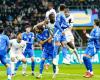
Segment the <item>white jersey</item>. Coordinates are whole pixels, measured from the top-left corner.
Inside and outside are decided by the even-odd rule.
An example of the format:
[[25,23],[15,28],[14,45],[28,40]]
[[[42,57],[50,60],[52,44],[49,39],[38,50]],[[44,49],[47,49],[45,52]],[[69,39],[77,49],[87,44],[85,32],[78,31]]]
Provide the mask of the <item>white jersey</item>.
[[47,27],[49,30],[52,35],[54,31],[54,23],[50,23],[50,21],[47,25]]
[[[69,28],[67,28],[64,30],[66,39],[67,43],[68,42],[72,41],[74,44],[74,37],[72,33],[71,29],[73,26],[73,17],[72,16],[68,16],[66,19],[66,21],[69,25]],[[70,20],[71,23],[69,23]]]
[[50,14],[53,13],[54,13],[54,14],[56,18],[56,13],[55,9],[51,8],[53,9],[50,9],[50,10],[46,12],[46,18],[48,19]]
[[[66,17],[66,21],[69,25],[69,27],[73,27],[73,18],[70,14],[70,16]],[[69,23],[70,20],[71,23]]]
[[10,44],[11,46],[10,50],[10,54],[20,54],[21,52],[21,55],[26,47],[26,42],[23,40],[22,39],[20,43],[17,42],[17,39],[12,39],[11,41],[10,39]]

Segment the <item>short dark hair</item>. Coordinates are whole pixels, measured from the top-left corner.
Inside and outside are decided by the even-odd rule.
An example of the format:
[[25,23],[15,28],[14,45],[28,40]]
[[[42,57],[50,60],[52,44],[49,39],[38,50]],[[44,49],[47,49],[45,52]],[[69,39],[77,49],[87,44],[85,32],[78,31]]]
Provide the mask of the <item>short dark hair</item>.
[[66,5],[64,4],[60,4],[60,11],[63,11],[66,7]]
[[31,25],[29,24],[28,23],[25,27],[25,29],[30,27],[31,29]]
[[96,26],[100,26],[100,20],[94,20],[94,22]]
[[49,14],[49,20],[54,14],[55,13],[50,13],[52,14]]
[[0,34],[2,34],[4,30],[4,28],[0,27]]

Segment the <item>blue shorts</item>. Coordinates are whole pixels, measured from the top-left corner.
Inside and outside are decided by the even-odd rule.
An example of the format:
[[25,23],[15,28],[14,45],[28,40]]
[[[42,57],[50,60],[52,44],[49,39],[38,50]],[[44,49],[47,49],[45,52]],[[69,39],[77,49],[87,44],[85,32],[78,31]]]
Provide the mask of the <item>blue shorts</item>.
[[27,54],[29,58],[34,57],[34,50],[32,49],[25,49],[24,53],[23,54],[26,58]]
[[53,59],[53,51],[48,51],[50,52],[46,51],[43,50],[42,53],[41,57],[47,59]]
[[54,35],[54,41],[57,42],[57,41],[60,42],[66,41],[66,39],[64,35],[59,31],[56,31]]
[[0,60],[2,64],[6,65],[7,64],[6,55],[0,55]]
[[86,54],[92,57],[93,56],[97,53],[95,52],[97,52],[95,47],[87,47],[85,50],[85,54]]

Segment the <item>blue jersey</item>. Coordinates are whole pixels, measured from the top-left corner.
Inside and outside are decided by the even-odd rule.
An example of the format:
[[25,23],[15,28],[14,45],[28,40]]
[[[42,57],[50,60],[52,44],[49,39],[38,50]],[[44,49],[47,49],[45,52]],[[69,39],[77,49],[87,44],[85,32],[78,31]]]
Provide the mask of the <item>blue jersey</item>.
[[[39,42],[45,40],[49,38],[50,36],[48,29],[45,29],[41,34],[37,34],[37,38]],[[53,43],[51,42],[52,43],[45,42],[42,46],[43,50],[47,52],[49,52],[53,50]]]
[[5,55],[9,46],[9,39],[6,35],[0,34],[0,55]]
[[22,39],[27,42],[26,49],[33,49],[34,37],[34,33],[31,32],[27,33],[25,31],[22,35]]
[[95,28],[94,27],[90,34],[90,36],[88,40],[88,47],[93,47],[94,46],[96,48],[100,48],[100,28],[98,27]]
[[54,24],[55,28],[55,33],[58,29],[60,32],[64,32],[62,31],[70,26],[69,25],[66,21],[66,17],[64,13],[65,12],[59,12],[56,17],[55,26]]

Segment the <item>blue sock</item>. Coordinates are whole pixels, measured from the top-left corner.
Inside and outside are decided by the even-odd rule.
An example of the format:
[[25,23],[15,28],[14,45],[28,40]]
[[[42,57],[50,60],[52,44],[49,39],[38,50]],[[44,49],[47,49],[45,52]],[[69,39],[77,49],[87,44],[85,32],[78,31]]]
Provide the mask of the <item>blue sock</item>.
[[11,67],[8,67],[7,70],[7,75],[11,75]]
[[55,74],[56,70],[56,65],[53,64],[53,71]]
[[91,58],[88,58],[88,64],[90,72],[92,72],[93,71],[92,67]]
[[40,74],[42,74],[44,68],[44,64],[45,60],[41,60],[40,67]]
[[67,48],[66,47],[62,47],[62,50],[63,58],[66,58],[67,54]]
[[16,63],[15,70],[16,71],[17,71],[21,63],[21,61],[19,61]]
[[31,64],[32,71],[34,71],[35,64],[34,60]]
[[87,70],[90,70],[88,62],[89,58],[84,56],[83,57],[84,64]]
[[56,56],[59,52],[59,47],[61,46],[57,46],[55,45],[54,47],[53,58],[57,57]]

